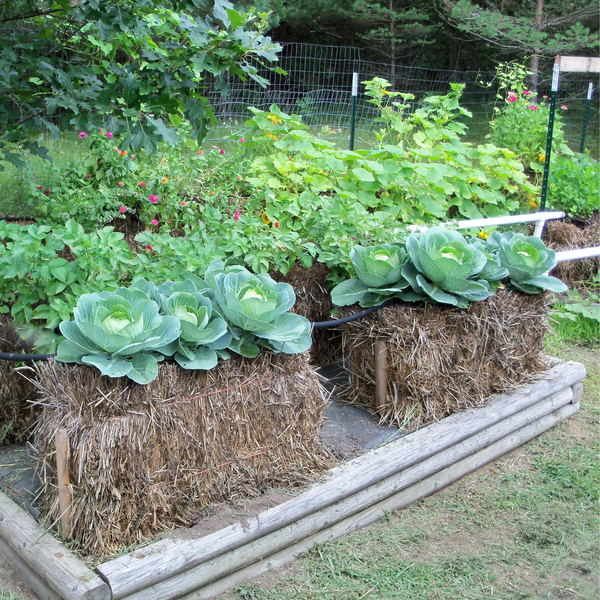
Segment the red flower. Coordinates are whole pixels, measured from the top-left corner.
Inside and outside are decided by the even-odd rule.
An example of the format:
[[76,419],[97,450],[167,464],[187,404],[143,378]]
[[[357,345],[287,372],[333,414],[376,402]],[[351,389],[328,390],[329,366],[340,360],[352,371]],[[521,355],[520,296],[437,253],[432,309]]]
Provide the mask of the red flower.
[[279,228],[279,223],[277,222],[275,222],[275,227],[278,228]]
[[140,184],[138,184],[142,187],[145,187],[146,186],[145,182],[140,182]]
[[152,250],[152,247],[149,243],[147,246],[146,244],[146,249],[148,250]]
[[38,191],[39,190],[43,189],[43,187],[44,186],[40,185],[38,186],[37,187]]
[[44,191],[45,195],[49,196],[51,192],[50,188],[48,188]]

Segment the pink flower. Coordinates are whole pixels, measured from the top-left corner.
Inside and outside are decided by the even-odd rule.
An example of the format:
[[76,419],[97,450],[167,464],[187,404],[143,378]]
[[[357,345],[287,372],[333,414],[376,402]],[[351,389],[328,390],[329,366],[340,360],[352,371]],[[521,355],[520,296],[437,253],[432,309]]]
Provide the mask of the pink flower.
[[82,139],[86,138],[87,136],[88,135],[84,132],[80,132],[79,134],[79,138]]
[[85,178],[86,177],[87,178],[91,178],[91,175],[90,174],[86,174]]
[[213,148],[216,149],[219,147],[215,145],[214,146],[213,144]]
[[523,93],[524,96],[527,96],[532,94],[532,92],[530,91],[524,90]]
[[242,179],[242,177],[241,176],[237,176],[237,180],[241,181]]
[[187,206],[187,203],[184,201],[183,202],[182,200],[181,205],[185,207]]
[[239,221],[240,213],[238,212],[237,211],[234,215],[234,220]]
[[156,204],[158,200],[158,197],[154,194],[150,196],[149,199],[152,202],[150,203]]
[[538,107],[534,105],[531,105],[529,106],[530,110],[538,110]]
[[50,188],[48,188],[44,191],[45,195],[49,196],[51,193],[51,192]]
[[228,209],[227,212],[227,214],[231,214],[231,209]]
[[157,219],[154,219],[151,221],[154,226],[157,226],[159,222],[158,221]]
[[561,108],[563,110],[568,110],[568,107],[565,105],[561,105],[560,109]]
[[127,208],[125,206],[121,206],[119,209],[120,213],[123,214],[126,212]]
[[507,101],[509,102],[513,102],[513,103],[517,101],[517,96],[515,92],[509,91],[507,97]]
[[146,249],[148,250],[152,250],[152,247],[149,243],[147,246],[146,244]]
[[114,137],[112,133],[113,132],[107,131],[107,133],[106,134],[109,139],[113,139]]
[[39,190],[43,189],[43,187],[44,186],[40,185],[38,186],[37,187],[38,191]]
[[275,227],[278,228],[279,228],[279,223],[277,222],[275,222]]
[[122,187],[124,186],[124,183],[121,181],[119,181],[118,184],[121,188]]
[[140,187],[144,187],[146,186],[145,182],[140,182]]
[[239,142],[243,144],[244,142],[245,144],[245,141],[243,137],[239,139]]
[[226,152],[222,149],[219,149],[219,151],[222,155],[223,154]]

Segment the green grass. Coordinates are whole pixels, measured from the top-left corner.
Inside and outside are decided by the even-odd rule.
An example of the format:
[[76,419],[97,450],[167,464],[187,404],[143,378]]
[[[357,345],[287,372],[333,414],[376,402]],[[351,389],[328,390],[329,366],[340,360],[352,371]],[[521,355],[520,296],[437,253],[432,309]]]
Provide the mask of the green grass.
[[598,599],[598,551],[600,542],[598,508],[600,486],[598,425],[600,418],[600,394],[598,356],[596,352],[566,344],[564,340],[551,336],[546,351],[563,358],[585,362],[589,373],[580,413],[521,448],[436,495],[418,502],[403,511],[391,513],[378,524],[330,543],[320,544],[282,574],[271,575],[261,582],[243,585],[221,598],[229,600],[278,600],[307,599],[332,600],[437,599],[444,600],[489,598],[502,599],[567,598],[593,600]]

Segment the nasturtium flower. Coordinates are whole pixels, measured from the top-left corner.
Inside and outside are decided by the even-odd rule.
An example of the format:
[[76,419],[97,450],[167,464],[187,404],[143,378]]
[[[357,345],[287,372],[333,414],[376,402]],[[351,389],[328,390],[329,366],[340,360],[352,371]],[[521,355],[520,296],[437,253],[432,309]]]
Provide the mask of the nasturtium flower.
[[203,155],[203,151],[201,150],[199,150],[198,153],[199,155]]
[[121,156],[125,156],[127,155],[127,151],[125,150],[121,151],[120,154]]
[[152,246],[149,244],[147,244],[146,247],[147,250],[152,250]]

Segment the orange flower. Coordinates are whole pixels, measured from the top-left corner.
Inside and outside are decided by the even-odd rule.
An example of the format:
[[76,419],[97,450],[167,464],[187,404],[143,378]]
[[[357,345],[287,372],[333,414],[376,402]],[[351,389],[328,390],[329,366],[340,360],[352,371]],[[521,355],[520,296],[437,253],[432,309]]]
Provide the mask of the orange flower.
[[203,151],[201,150],[199,150],[198,153],[199,155],[203,155]]
[[162,184],[166,184],[168,182],[168,178],[166,177],[165,176],[162,180]]
[[127,155],[127,151],[125,150],[123,151],[122,152],[121,150],[120,155],[123,156]]

